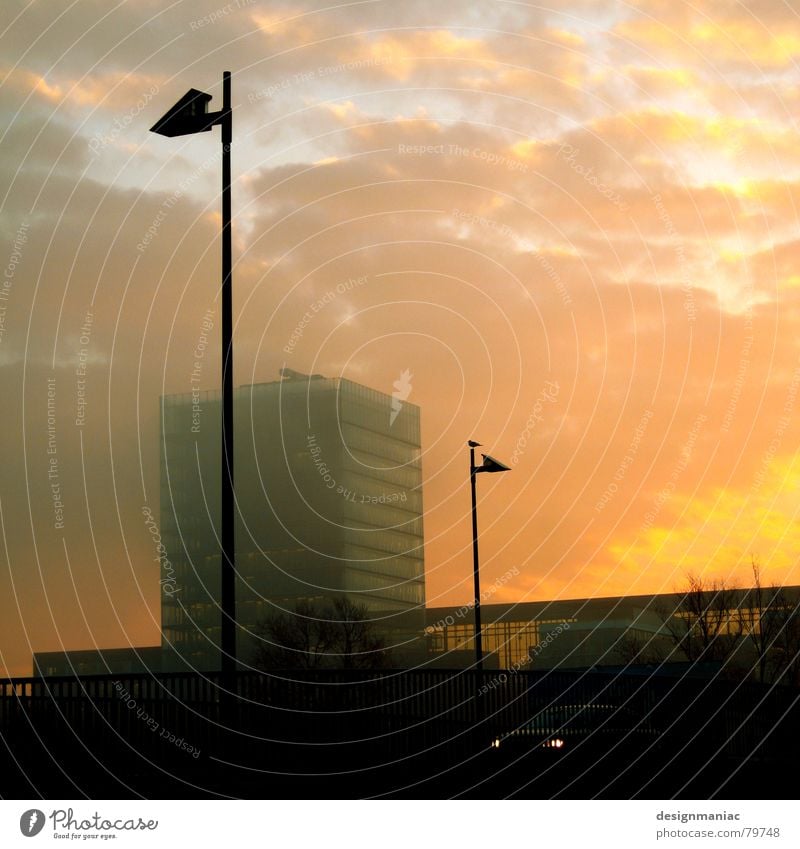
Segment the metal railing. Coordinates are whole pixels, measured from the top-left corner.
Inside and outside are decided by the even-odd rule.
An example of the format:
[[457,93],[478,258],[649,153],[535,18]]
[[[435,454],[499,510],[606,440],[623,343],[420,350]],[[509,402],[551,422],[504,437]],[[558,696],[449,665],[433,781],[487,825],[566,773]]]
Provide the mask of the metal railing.
[[676,753],[689,753],[698,764],[718,758],[733,760],[783,760],[797,756],[794,728],[799,717],[797,692],[748,684],[594,672],[523,672],[438,670],[239,672],[232,695],[224,691],[220,673],[165,673],[0,680],[0,734],[12,759],[34,759],[43,772],[47,761],[76,764],[77,772],[94,769],[94,762],[129,766],[138,759],[171,774],[195,770],[199,757],[206,766],[235,763],[248,769],[266,763],[283,772],[337,772],[345,762],[355,772],[395,762],[462,763],[493,746],[531,748],[558,739],[587,762],[605,758],[611,775],[638,758],[644,763],[670,763]]

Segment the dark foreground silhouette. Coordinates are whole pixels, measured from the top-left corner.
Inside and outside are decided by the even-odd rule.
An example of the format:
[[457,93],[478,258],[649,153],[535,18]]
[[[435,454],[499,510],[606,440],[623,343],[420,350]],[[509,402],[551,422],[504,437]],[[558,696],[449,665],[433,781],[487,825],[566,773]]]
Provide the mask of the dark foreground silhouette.
[[168,798],[235,797],[358,798],[384,795],[409,798],[475,797],[564,798],[791,798],[795,791],[780,778],[797,760],[798,695],[795,689],[664,676],[644,669],[639,674],[372,670],[305,670],[301,672],[238,672],[234,694],[223,691],[219,674],[173,674],[8,680],[0,683],[0,779],[3,798]]

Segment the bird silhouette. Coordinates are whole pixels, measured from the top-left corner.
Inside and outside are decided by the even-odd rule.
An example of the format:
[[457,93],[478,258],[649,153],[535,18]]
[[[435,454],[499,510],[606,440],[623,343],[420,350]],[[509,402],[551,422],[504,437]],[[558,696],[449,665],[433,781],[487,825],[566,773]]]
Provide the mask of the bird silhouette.
[[473,440],[469,440],[468,443],[469,447],[481,447],[482,444],[478,442]]

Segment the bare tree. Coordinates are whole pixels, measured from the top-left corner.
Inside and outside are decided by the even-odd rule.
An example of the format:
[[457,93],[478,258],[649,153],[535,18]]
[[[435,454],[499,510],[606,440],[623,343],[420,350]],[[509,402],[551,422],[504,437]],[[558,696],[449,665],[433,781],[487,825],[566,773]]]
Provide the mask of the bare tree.
[[343,668],[381,668],[389,665],[389,653],[385,644],[385,640],[376,634],[373,623],[369,618],[366,606],[353,603],[347,597],[341,596],[334,599],[333,604],[335,634],[340,650],[341,664]]
[[754,648],[756,657],[754,666],[759,681],[765,683],[773,678],[772,673],[777,672],[778,660],[775,649],[784,624],[784,609],[787,603],[782,590],[774,585],[764,588],[761,567],[757,557],[751,556],[753,584],[744,597],[740,609],[742,630]]
[[745,590],[728,586],[723,580],[708,582],[692,574],[687,575],[687,587],[674,610],[659,610],[673,644],[691,662],[712,662],[724,664],[727,676],[740,677],[752,675],[761,683],[779,682],[800,687],[800,600],[784,588],[775,585],[765,586],[759,561],[755,556],[751,558],[753,585]]
[[383,668],[391,665],[391,657],[383,639],[376,633],[365,605],[355,603],[343,595],[324,605],[302,600],[297,601],[294,613],[275,613],[260,621],[253,630],[256,643],[252,665],[262,670],[283,669],[312,669],[327,668],[366,669]]
[[742,591],[727,586],[725,579],[707,582],[701,577],[687,574],[687,586],[675,610],[670,611],[661,609],[661,617],[674,644],[690,662],[724,662],[734,655],[742,642],[743,630],[739,609]]
[[781,592],[781,603],[775,606],[774,616],[776,620],[775,637],[773,648],[775,678],[785,684],[795,687],[800,687],[800,599],[795,592],[791,593],[784,589]]
[[793,686],[800,685],[800,613],[797,596],[785,588],[774,584],[764,586],[761,568],[757,558],[752,556],[751,563],[754,585],[748,590],[742,603],[740,612],[743,632],[747,635],[756,655],[754,666],[759,681],[763,683],[779,682]]
[[665,660],[660,646],[654,638],[646,640],[630,630],[620,637],[616,645],[616,652],[625,665],[641,664],[648,665],[661,663]]

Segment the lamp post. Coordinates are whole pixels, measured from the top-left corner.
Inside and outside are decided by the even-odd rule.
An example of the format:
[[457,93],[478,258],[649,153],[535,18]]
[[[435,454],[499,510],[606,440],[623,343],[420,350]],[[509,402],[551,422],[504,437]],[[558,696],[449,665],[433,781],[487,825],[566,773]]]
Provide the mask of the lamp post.
[[476,669],[481,672],[483,668],[482,633],[480,602],[479,559],[476,490],[476,474],[483,472],[494,473],[510,471],[509,467],[487,454],[482,454],[483,462],[481,466],[475,466],[475,448],[480,447],[480,443],[470,439],[468,443],[470,450],[470,470],[472,521],[473,571],[474,581],[474,634],[476,658]]
[[221,327],[222,345],[222,413],[221,488],[221,665],[224,682],[232,686],[236,666],[235,532],[234,523],[234,450],[233,413],[232,276],[231,215],[231,158],[232,130],[231,73],[226,70],[223,74],[223,106],[220,111],[208,112],[208,102],[213,98],[208,94],[192,88],[151,128],[152,132],[171,137],[209,131],[216,125],[221,126],[222,160],[222,272],[221,291],[222,313]]

